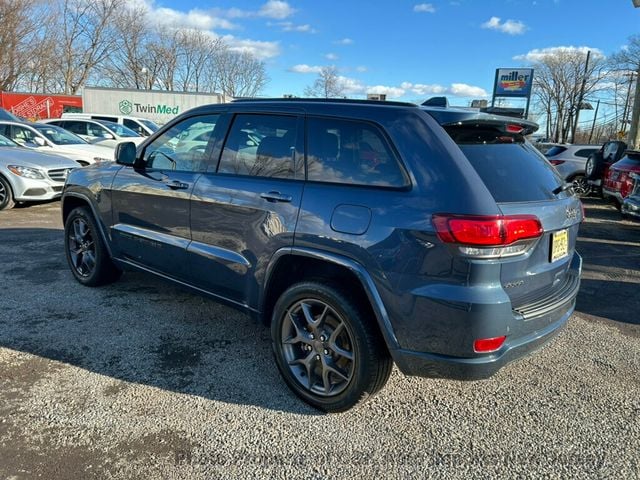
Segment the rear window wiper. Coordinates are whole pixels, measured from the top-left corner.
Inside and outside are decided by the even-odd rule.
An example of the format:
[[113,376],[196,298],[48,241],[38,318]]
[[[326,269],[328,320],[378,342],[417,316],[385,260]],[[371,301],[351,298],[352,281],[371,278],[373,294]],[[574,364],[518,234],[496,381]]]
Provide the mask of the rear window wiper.
[[556,195],[564,191],[571,189],[573,186],[573,184],[571,183],[563,183],[563,184],[559,186],[553,190],[552,191],[553,194]]

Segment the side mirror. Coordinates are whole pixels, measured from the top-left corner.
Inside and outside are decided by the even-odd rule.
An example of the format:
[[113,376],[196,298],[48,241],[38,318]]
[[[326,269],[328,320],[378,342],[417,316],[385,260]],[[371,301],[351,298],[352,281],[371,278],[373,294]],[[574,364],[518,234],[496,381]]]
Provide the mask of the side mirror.
[[116,145],[115,154],[115,159],[117,164],[128,166],[134,166],[136,162],[136,145],[132,142],[123,142]]
[[44,139],[36,136],[35,138],[34,136],[34,142],[37,146],[41,147],[46,146],[46,143]]

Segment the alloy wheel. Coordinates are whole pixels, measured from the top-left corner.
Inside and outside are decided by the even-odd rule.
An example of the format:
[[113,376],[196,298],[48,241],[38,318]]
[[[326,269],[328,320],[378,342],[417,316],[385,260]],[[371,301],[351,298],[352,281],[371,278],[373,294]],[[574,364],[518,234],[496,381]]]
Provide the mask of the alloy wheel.
[[589,193],[591,189],[589,184],[584,176],[576,176],[572,181],[572,187],[575,193],[579,196],[585,196]]
[[96,248],[94,239],[90,228],[87,222],[81,217],[73,219],[72,228],[68,235],[68,245],[72,266],[81,277],[89,277],[95,268],[96,264]]
[[286,312],[282,323],[281,336],[282,349],[286,363],[296,380],[307,390],[317,395],[327,397],[338,395],[347,388],[354,374],[355,361],[353,337],[350,328],[336,311],[326,303],[317,299],[303,299],[292,305]]

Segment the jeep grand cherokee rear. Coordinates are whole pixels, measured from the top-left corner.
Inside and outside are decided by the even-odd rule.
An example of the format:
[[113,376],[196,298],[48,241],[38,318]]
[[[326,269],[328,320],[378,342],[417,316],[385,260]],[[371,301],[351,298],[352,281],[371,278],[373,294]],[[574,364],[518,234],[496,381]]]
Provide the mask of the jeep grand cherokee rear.
[[[566,321],[573,310],[582,262],[574,249],[581,212],[580,203],[542,156],[523,139],[536,124],[462,110],[426,109],[409,104],[344,100],[263,100],[199,107],[176,118],[139,147],[120,145],[116,165],[72,173],[63,196],[66,252],[73,275],[84,285],[95,286],[115,280],[123,267],[143,270],[186,285],[263,319],[271,327],[274,358],[286,383],[305,401],[328,412],[345,410],[377,393],[387,381],[394,361],[405,374],[465,379],[482,378],[547,341]],[[198,149],[179,149],[180,141],[194,128],[206,133]]]

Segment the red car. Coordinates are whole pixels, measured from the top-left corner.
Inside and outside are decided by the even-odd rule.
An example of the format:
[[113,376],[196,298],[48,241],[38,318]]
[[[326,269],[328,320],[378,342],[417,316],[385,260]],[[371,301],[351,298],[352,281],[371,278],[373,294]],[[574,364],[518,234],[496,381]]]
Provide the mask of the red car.
[[624,157],[609,168],[605,175],[603,187],[603,196],[606,198],[613,198],[619,208],[624,199],[633,191],[634,181],[630,174],[633,173],[640,173],[640,151],[627,151]]

